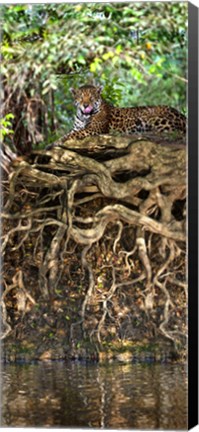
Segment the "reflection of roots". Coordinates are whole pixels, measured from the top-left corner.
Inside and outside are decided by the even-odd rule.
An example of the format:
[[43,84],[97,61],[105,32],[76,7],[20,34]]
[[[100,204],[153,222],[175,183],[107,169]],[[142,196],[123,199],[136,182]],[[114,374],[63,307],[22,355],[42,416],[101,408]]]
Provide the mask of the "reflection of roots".
[[[129,138],[108,137],[108,142],[106,146],[98,144],[103,137],[96,137],[89,141],[74,143],[74,149],[65,142],[64,148],[56,148],[48,152],[31,155],[30,160],[16,163],[8,181],[4,182],[4,210],[3,215],[4,225],[2,247],[5,259],[4,273],[5,287],[1,302],[3,312],[2,317],[5,328],[4,337],[12,330],[9,324],[5,298],[10,291],[18,286],[25,298],[35,302],[28,292],[28,283],[22,280],[22,271],[12,267],[12,276],[8,270],[9,259],[30,256],[29,262],[38,269],[40,288],[39,297],[54,299],[60,293],[66,269],[66,265],[78,250],[81,257],[81,272],[84,283],[84,296],[79,314],[80,318],[71,324],[71,342],[75,336],[75,327],[81,326],[85,337],[93,338],[100,343],[108,337],[132,338],[135,329],[144,323],[174,342],[186,336],[185,313],[187,294],[184,271],[185,223],[184,209],[185,193],[185,149],[180,147],[160,146],[150,141],[133,141]],[[67,276],[71,280],[70,268]]]

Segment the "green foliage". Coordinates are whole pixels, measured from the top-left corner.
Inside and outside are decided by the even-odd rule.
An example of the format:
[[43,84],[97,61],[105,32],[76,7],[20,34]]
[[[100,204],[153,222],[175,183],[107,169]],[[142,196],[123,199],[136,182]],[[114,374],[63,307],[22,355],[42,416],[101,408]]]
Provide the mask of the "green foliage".
[[0,119],[0,141],[2,141],[4,137],[14,133],[14,131],[12,129],[12,122],[9,120],[14,118],[14,115],[12,113],[8,113],[4,118]]
[[[122,106],[167,104],[175,107],[182,111],[186,110],[187,31],[187,2],[139,2],[137,3],[105,3],[6,5],[2,5],[3,17],[2,65],[3,85],[5,89],[4,106],[5,113],[12,112],[15,116],[14,128],[18,130],[20,138],[29,136],[34,143],[41,142],[41,134],[45,142],[52,141],[71,127],[74,110],[72,99],[69,89],[86,83],[99,83],[104,85],[103,95],[112,103]],[[28,110],[33,99],[38,101],[37,123],[30,124],[31,115]],[[20,130],[21,125],[28,134],[22,134]]]

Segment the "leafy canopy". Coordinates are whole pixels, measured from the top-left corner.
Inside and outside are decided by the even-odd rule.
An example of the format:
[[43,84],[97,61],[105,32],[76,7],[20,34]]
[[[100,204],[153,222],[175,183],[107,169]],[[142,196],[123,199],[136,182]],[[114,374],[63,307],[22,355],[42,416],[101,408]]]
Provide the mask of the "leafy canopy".
[[[35,143],[39,141],[35,134],[39,127],[44,141],[50,141],[70,128],[74,111],[71,95],[69,90],[71,86],[78,86],[88,82],[104,84],[104,96],[118,106],[152,105],[165,104],[173,106],[182,111],[186,110],[187,34],[187,2],[173,2],[104,3],[7,5],[2,5],[3,15],[2,68],[4,93],[4,114],[11,112],[15,115],[14,129],[21,123]],[[30,106],[33,112],[33,99],[37,107],[37,120],[35,125],[26,106]]]

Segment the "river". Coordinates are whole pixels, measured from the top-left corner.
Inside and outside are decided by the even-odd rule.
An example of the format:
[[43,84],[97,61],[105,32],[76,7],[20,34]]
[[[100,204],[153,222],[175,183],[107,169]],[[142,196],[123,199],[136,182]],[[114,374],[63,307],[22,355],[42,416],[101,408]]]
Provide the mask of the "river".
[[183,365],[157,364],[93,364],[54,362],[43,362],[31,364],[11,364],[3,365],[1,370],[3,388],[2,407],[2,426],[17,427],[58,427],[130,429],[187,429],[187,376],[186,369]]

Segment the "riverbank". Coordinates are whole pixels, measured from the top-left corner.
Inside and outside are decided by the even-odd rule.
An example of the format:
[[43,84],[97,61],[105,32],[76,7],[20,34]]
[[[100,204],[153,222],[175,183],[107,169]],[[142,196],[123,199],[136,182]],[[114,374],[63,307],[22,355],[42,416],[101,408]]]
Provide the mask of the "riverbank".
[[1,352],[2,361],[7,364],[23,362],[26,363],[41,361],[76,361],[91,362],[106,363],[119,362],[124,364],[131,363],[177,363],[181,364],[185,362],[185,352],[178,353],[170,347],[167,351],[165,344],[132,344],[129,346],[119,346],[121,347],[112,346],[100,351],[95,351],[94,347],[90,346],[90,348],[81,348],[69,351],[67,347],[58,343],[54,343],[44,349],[39,346],[24,341],[23,343],[10,343],[2,346],[2,354]]
[[[108,363],[117,362],[125,363],[144,362],[152,362],[181,363],[185,361],[186,355],[186,350],[184,346],[176,346],[170,341],[163,337],[149,338],[142,336],[142,331],[137,331],[137,339],[129,340],[114,338],[108,341],[94,341],[87,337],[83,337],[81,322],[76,321],[76,325],[72,325],[69,319],[66,319],[66,302],[62,302],[62,309],[49,307],[49,305],[41,306],[36,305],[25,315],[21,321],[17,323],[15,328],[2,343],[1,356],[3,363],[46,361],[69,361],[74,360],[90,362]],[[75,333],[75,338],[71,338],[71,325]]]

